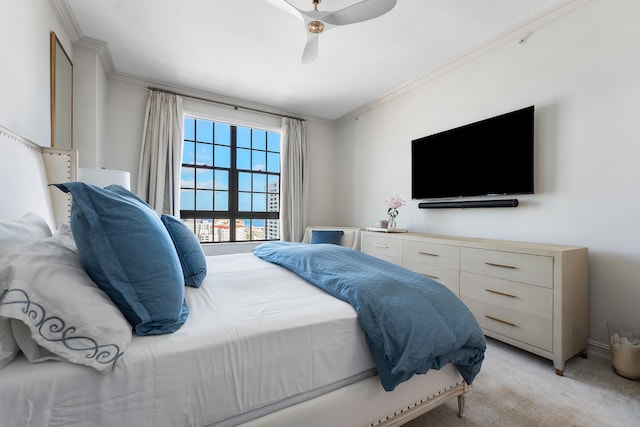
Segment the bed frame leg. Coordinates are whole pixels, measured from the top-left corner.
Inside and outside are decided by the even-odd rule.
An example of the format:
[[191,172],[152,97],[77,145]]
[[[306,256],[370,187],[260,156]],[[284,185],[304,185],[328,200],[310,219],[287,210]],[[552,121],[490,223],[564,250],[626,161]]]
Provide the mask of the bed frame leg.
[[466,414],[465,413],[466,393],[465,394],[459,395],[458,398],[458,416],[461,418],[465,418]]

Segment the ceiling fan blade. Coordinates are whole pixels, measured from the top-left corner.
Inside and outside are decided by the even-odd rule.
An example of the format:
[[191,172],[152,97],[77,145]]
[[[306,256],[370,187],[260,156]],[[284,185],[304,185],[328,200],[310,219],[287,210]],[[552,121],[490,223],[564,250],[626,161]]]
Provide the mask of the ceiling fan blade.
[[292,14],[298,18],[304,20],[303,12],[299,9],[292,5],[289,1],[285,0],[265,0],[269,3],[287,12]]
[[335,25],[343,25],[355,23],[373,19],[385,14],[395,7],[397,0],[364,0],[352,5],[324,16],[323,21]]
[[318,35],[309,33],[308,39],[302,56],[302,64],[308,64],[314,62],[317,56],[318,48]]

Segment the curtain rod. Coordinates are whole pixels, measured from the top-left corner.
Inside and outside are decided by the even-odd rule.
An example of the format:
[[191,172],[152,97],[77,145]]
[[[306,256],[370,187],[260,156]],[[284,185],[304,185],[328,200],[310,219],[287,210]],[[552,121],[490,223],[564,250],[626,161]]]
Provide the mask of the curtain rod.
[[280,117],[293,119],[302,121],[306,121],[305,119],[293,116],[281,114],[250,107],[240,106],[233,104],[221,101],[214,100],[196,96],[188,95],[177,92],[155,87],[146,87],[150,90],[172,94],[184,97],[207,102],[213,103],[230,107],[234,108],[236,110],[241,109],[261,113]]

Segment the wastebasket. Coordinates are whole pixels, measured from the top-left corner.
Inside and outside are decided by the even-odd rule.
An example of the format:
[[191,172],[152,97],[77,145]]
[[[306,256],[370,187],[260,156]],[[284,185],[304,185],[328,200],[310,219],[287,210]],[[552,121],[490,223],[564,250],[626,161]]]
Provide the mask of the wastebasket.
[[623,322],[612,321],[607,323],[607,327],[610,341],[611,357],[614,372],[623,377],[633,380],[640,379],[640,327]]

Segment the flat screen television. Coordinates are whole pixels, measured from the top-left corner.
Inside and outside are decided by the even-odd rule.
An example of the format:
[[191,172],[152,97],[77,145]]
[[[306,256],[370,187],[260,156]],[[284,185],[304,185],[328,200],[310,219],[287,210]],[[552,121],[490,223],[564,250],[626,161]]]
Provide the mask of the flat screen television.
[[534,105],[525,108],[417,139],[412,141],[412,199],[442,199],[467,197],[501,195],[534,194]]

